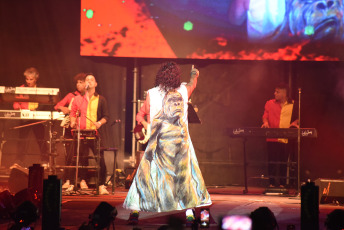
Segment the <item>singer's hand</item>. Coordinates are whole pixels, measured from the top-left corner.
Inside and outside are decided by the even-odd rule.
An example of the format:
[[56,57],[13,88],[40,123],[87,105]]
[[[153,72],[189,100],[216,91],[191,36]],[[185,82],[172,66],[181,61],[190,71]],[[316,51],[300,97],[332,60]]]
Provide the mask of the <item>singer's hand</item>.
[[200,76],[199,75],[199,70],[195,68],[192,66],[193,68],[191,70],[191,77],[195,76],[196,77]]
[[98,121],[99,122],[94,122],[94,124],[96,127],[96,129],[99,129],[100,128],[102,124]]

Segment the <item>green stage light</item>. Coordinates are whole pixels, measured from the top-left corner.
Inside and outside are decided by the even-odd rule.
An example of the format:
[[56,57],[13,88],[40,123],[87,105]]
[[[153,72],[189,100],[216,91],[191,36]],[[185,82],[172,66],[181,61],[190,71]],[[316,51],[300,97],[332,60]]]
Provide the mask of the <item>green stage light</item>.
[[94,11],[90,9],[86,11],[86,17],[90,19],[93,18],[94,12]]
[[188,21],[184,23],[184,30],[189,31],[191,31],[193,28],[193,23],[189,21]]
[[314,28],[314,27],[309,25],[305,27],[305,33],[304,31],[305,35],[311,36],[312,35],[314,35],[314,31],[315,33]]

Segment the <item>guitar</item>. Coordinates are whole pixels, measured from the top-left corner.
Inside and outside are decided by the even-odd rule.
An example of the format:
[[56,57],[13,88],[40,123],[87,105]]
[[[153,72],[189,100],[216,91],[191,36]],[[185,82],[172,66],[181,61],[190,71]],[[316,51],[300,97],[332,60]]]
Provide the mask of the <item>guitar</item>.
[[145,136],[145,133],[143,131],[145,130],[142,124],[137,124],[139,125],[136,125],[133,132],[134,132],[135,137],[137,141],[142,140],[144,140]]
[[[133,131],[134,134],[137,141],[142,144],[146,144],[148,142],[150,135],[150,131],[151,130],[147,131],[142,124],[137,124],[139,125],[136,125]],[[150,128],[151,127],[147,128],[150,129]]]

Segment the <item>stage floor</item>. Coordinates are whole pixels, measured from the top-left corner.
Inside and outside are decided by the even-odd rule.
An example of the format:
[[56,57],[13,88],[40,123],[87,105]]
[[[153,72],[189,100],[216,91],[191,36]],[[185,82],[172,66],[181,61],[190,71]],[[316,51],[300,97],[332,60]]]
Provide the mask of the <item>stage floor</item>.
[[[219,229],[218,224],[222,215],[244,215],[248,214],[259,207],[265,206],[270,208],[275,215],[280,229],[287,229],[287,225],[295,225],[296,229],[300,229],[300,213],[301,201],[299,197],[295,196],[281,196],[263,195],[264,188],[248,188],[248,194],[242,193],[244,187],[230,186],[228,187],[208,187],[213,204],[210,208],[211,216],[211,224],[209,229]],[[88,221],[88,217],[96,208],[100,202],[105,201],[117,208],[118,214],[115,219],[115,229],[120,230],[133,229],[133,226],[126,225],[126,221],[129,216],[130,211],[121,207],[128,191],[122,187],[116,187],[114,195],[91,195],[86,194],[62,195],[61,223],[61,227],[70,230],[78,229],[83,223]],[[177,217],[184,218],[184,211],[175,211],[177,212],[159,213],[140,212],[139,224],[135,227],[138,229],[157,229],[161,226],[167,224],[168,219],[172,216]],[[335,209],[344,209],[344,206],[331,204],[321,204],[319,208],[320,213],[319,217],[320,223],[320,230],[324,229],[324,222],[328,214]],[[0,229],[7,229],[8,221],[1,220]],[[34,230],[41,230],[41,220],[37,220]],[[85,192],[93,193],[90,190]],[[111,187],[108,191],[111,193]]]

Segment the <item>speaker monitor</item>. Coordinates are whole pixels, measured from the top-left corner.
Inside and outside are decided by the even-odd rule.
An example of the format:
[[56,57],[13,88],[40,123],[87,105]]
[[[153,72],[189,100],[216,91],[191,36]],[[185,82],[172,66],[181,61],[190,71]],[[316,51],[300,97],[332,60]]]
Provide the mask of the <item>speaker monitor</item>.
[[344,180],[334,179],[324,179],[318,178],[320,179],[315,180],[315,184],[320,187],[319,188],[319,203],[323,204],[326,203],[337,203],[344,204]]
[[28,188],[28,170],[25,169],[18,166],[11,169],[10,176],[9,175],[8,185],[10,192],[15,194],[16,193],[20,191]]
[[60,229],[61,209],[62,193],[61,184],[61,180],[56,177],[58,176],[54,175],[50,175],[47,179],[43,181],[43,194],[42,217],[42,229]]

